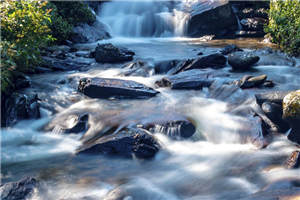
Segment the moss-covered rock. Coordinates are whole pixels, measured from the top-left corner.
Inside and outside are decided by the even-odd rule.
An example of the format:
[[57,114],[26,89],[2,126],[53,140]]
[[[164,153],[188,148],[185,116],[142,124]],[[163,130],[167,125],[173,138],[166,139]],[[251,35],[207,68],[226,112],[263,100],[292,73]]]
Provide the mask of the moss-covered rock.
[[299,90],[292,92],[285,96],[283,100],[283,118],[287,120],[296,121],[294,120],[298,121],[299,120],[300,122],[300,90]]

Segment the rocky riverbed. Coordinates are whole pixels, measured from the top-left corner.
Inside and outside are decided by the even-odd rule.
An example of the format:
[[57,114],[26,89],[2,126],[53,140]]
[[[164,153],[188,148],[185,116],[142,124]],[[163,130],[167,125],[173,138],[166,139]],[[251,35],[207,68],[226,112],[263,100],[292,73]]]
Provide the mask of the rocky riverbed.
[[[204,41],[200,39],[174,38],[115,38],[95,43],[75,44],[67,46],[59,46],[44,53],[45,64],[39,68],[39,73],[26,78],[29,82],[7,104],[6,123],[8,127],[2,129],[2,149],[1,153],[2,175],[1,198],[6,199],[26,199],[77,199],[255,199],[292,198],[300,195],[299,156],[299,89],[300,77],[299,58],[290,58],[276,50],[268,47],[260,40],[232,40]],[[104,50],[106,56],[101,58]]]

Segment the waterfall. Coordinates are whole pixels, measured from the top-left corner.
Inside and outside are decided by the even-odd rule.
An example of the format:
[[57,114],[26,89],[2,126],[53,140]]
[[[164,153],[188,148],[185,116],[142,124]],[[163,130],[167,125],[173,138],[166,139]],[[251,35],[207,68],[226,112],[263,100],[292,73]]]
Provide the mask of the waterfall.
[[116,36],[131,37],[160,37],[183,36],[185,33],[187,21],[190,15],[182,11],[182,2],[168,1],[162,1],[148,0],[140,1],[134,0],[136,1],[115,1],[107,2],[103,3],[100,10],[98,14],[100,17],[102,22],[106,24],[110,27],[110,31],[112,35]]

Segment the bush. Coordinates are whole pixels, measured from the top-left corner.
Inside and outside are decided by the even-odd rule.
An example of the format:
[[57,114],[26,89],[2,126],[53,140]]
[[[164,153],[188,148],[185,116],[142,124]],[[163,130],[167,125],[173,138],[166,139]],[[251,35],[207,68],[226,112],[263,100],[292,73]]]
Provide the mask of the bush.
[[281,49],[285,51],[291,55],[300,56],[300,0],[271,0],[270,2],[269,19],[269,23],[265,30],[271,37],[273,42],[279,45]]
[[52,1],[52,2],[57,8],[57,10],[60,16],[67,21],[70,25],[75,26],[80,24],[81,23],[86,23],[91,24],[96,21],[96,17],[88,7],[88,5],[82,2],[78,1]]
[[1,92],[8,93],[13,86],[13,76],[14,71],[26,72],[32,70],[33,67],[40,63],[40,48],[47,46],[48,43],[54,40],[52,36],[50,35],[51,31],[49,27],[51,21],[49,12],[51,11],[43,8],[48,4],[46,2],[31,0],[24,0],[16,1],[6,0],[1,3],[1,10],[0,14],[1,20]]

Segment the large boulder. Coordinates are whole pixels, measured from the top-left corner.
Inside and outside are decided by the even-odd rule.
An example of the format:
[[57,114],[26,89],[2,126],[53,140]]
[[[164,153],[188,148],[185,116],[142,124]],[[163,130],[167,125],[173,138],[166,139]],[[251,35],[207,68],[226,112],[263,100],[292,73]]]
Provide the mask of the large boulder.
[[233,32],[238,29],[238,24],[237,19],[228,1],[192,1],[190,19],[187,26],[187,36],[198,37],[206,35],[214,35],[222,37],[223,36],[229,35]]
[[82,78],[79,83],[78,90],[84,94],[92,98],[103,98],[105,99],[113,97],[118,98],[130,98],[134,99],[147,98],[156,96],[159,92],[151,88],[137,82],[129,80],[114,79],[102,78]]
[[0,189],[1,199],[4,200],[26,200],[31,198],[35,190],[38,186],[38,182],[35,178],[29,177],[28,177],[16,182],[12,182],[1,185]]
[[259,56],[257,56],[251,53],[241,52],[237,52],[230,54],[228,57],[228,62],[232,67],[233,70],[244,71],[248,70],[255,64],[260,60]]
[[131,158],[134,156],[138,158],[144,159],[148,159],[154,157],[157,152],[159,151],[160,147],[159,143],[153,135],[147,131],[143,129],[139,128],[127,128],[118,132],[118,133],[102,137],[97,140],[92,142],[88,141],[83,143],[83,144],[78,150],[78,154],[94,154],[92,155],[103,154],[114,155],[127,158]]
[[212,78],[208,78],[208,73],[200,70],[194,69],[195,70],[190,70],[179,73],[178,74],[165,77],[160,80],[156,81],[157,82],[155,84],[159,87],[169,87],[172,89],[191,89],[198,90],[203,88],[204,87],[208,87],[212,84],[214,80]]
[[117,46],[114,46],[110,43],[106,44],[100,44],[96,47],[95,52],[95,58],[97,62],[102,63],[117,63],[129,61],[133,60],[133,57],[134,53],[126,49],[115,47]]
[[107,39],[111,37],[108,31],[107,30],[108,28],[104,24],[97,20],[91,25],[86,24],[82,24],[73,28],[70,40],[75,43],[80,43],[95,42],[99,40]]
[[292,129],[289,135],[288,134],[288,139],[299,144],[300,144],[300,90],[296,90],[298,91],[294,91],[285,96],[283,100],[283,117],[290,125]]

